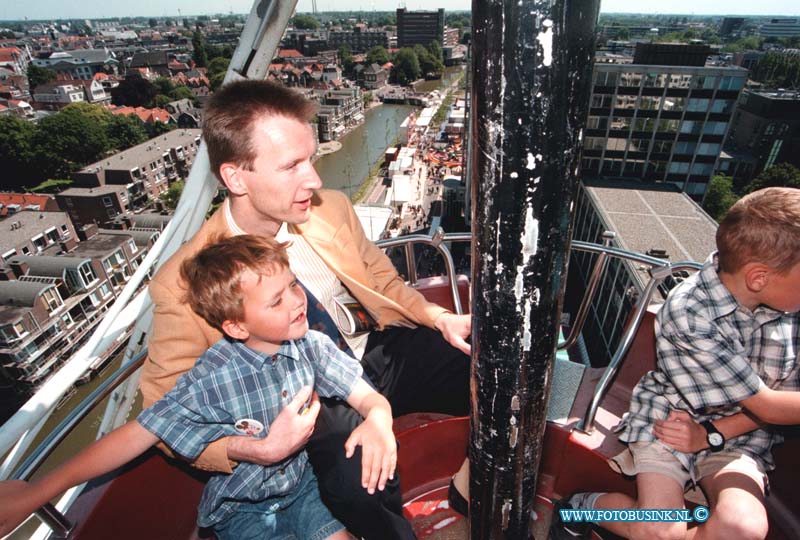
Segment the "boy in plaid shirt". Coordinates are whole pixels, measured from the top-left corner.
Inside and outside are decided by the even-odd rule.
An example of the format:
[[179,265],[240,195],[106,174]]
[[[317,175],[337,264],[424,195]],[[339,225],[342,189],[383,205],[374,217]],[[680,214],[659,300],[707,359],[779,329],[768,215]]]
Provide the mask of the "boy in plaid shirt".
[[742,198],[731,209],[716,231],[717,252],[710,256],[703,269],[672,290],[656,319],[657,368],[643,376],[633,391],[630,408],[621,440],[628,443],[628,450],[610,460],[611,467],[637,478],[638,500],[619,493],[578,493],[569,500],[572,507],[586,509],[671,509],[684,507],[684,489],[700,485],[710,507],[710,519],[688,531],[686,523],[642,522],[605,522],[601,526],[625,538],[678,540],[708,538],[759,540],[766,538],[768,527],[764,498],[767,485],[766,471],[774,468],[770,447],[781,438],[768,428],[768,424],[800,424],[800,381],[797,366],[800,332],[800,190],[789,188],[766,188]]
[[[361,364],[340,351],[326,335],[307,329],[306,296],[289,268],[285,245],[269,239],[244,234],[208,246],[182,265],[183,281],[192,285],[186,299],[194,311],[227,336],[211,347],[169,393],[131,422],[102,438],[43,479],[29,483],[16,481],[0,483],[0,538],[59,492],[123,465],[161,440],[178,454],[190,460],[199,455],[208,444],[225,436],[246,436],[246,444],[257,445],[268,457],[271,444],[270,428],[280,422],[309,437],[317,417],[320,395],[344,399],[366,419],[351,435],[342,451],[352,457],[357,445],[362,445],[362,485],[371,493],[382,490],[396,469],[396,446],[389,403],[363,380]],[[240,463],[231,475],[212,475],[203,493],[198,512],[198,525],[212,528],[220,540],[260,540],[292,537],[313,540],[345,540],[353,538],[321,502],[316,480],[302,445],[286,460],[266,464]]]

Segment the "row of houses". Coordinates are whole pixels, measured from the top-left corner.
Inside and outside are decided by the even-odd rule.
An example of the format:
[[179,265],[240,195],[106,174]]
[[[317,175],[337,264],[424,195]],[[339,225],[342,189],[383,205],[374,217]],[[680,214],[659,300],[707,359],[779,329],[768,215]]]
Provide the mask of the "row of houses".
[[138,224],[139,216],[133,216],[122,224],[128,229],[101,229],[92,224],[75,230],[67,213],[36,210],[37,205],[29,204],[0,218],[2,260],[0,264],[0,405],[2,409],[12,408],[32,393],[56,371],[84,342],[136,270],[159,235],[168,218],[159,215],[160,220],[149,219]]

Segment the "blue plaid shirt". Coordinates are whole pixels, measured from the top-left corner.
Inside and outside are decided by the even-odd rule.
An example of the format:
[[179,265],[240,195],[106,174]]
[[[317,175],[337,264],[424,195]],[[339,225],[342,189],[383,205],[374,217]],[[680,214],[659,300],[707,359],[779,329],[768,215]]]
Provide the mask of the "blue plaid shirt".
[[[672,290],[656,319],[657,368],[643,376],[633,391],[626,428],[620,439],[626,442],[657,440],[652,430],[656,419],[666,419],[672,409],[686,410],[699,422],[718,419],[741,412],[740,402],[756,394],[763,385],[778,390],[800,390],[797,362],[800,343],[800,314],[780,312],[762,305],[752,311],[739,304],[721,281],[718,274],[716,254],[712,255],[701,270]],[[766,429],[759,429],[726,441],[725,450],[750,455],[767,470],[775,468],[770,450],[773,443],[781,441],[780,436]],[[674,454],[693,476],[697,458],[707,455],[709,449],[696,454],[686,454],[672,450]]]
[[[259,421],[265,428],[256,437],[266,438],[270,426],[282,409],[304,385],[313,385],[320,396],[346,399],[363,370],[357,361],[340,351],[326,335],[310,330],[303,339],[284,342],[277,354],[269,355],[255,351],[239,342],[222,339],[206,351],[198,360],[194,368],[180,378],[172,390],[138,417],[138,423],[158,437],[177,453],[189,459],[194,459],[212,442],[222,437],[242,435],[233,426],[238,420],[251,419]],[[235,511],[240,502],[254,502],[291,493],[300,480],[309,459],[304,450],[279,463],[266,466],[243,462],[238,465],[230,475],[219,474],[212,477],[205,487],[198,511],[198,524],[202,527],[214,526]]]

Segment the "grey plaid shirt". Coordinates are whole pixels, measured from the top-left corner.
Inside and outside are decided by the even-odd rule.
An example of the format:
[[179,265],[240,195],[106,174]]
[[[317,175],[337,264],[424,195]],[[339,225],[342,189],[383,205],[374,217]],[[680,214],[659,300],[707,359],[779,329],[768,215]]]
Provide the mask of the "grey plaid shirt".
[[[138,423],[158,437],[177,453],[190,459],[196,458],[208,444],[222,437],[242,435],[233,427],[238,420],[255,419],[265,427],[256,437],[266,437],[271,424],[282,409],[303,386],[312,384],[320,396],[346,398],[361,375],[362,369],[358,362],[338,349],[328,337],[310,330],[303,339],[285,342],[274,356],[254,351],[241,343],[222,339],[206,351],[191,370],[180,378],[172,390],[138,417]],[[266,466],[242,462],[228,475],[219,474],[212,477],[205,487],[198,511],[198,524],[205,528],[219,522],[235,511],[239,503],[245,501],[254,502],[290,494],[302,477],[308,458],[304,450],[282,462]]]
[[[712,255],[702,269],[672,290],[656,319],[657,368],[643,376],[633,391],[629,413],[621,440],[628,442],[656,440],[652,430],[656,419],[666,419],[672,409],[686,410],[699,422],[716,419],[741,412],[739,402],[756,394],[763,384],[775,390],[800,390],[797,365],[800,340],[800,313],[783,313],[761,305],[752,312],[739,304],[720,280],[717,269],[716,253]],[[767,470],[774,468],[770,450],[773,443],[781,441],[780,436],[763,428],[727,441],[724,449],[750,455]],[[695,455],[672,451],[691,474],[697,459],[708,454],[707,450]]]

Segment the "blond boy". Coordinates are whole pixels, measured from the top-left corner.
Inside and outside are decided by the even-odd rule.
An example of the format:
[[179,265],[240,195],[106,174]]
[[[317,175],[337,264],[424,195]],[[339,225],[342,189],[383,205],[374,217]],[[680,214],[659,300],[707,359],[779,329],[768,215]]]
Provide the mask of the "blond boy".
[[[358,445],[362,446],[362,484],[371,493],[383,489],[396,467],[396,443],[391,429],[392,417],[389,403],[362,380],[360,364],[340,351],[325,335],[307,329],[305,293],[289,269],[284,243],[247,235],[230,238],[209,246],[184,263],[180,272],[191,288],[186,295],[192,309],[226,336],[199,358],[195,367],[180,379],[173,390],[133,421],[104,437],[45,478],[31,483],[15,482],[0,484],[0,537],[7,533],[33,511],[58,493],[130,461],[161,440],[186,459],[195,459],[208,444],[224,436],[248,435],[252,445],[267,445],[269,429],[281,423],[305,430],[304,437],[310,436],[319,406],[317,394],[344,399],[366,419],[352,433],[342,450],[350,458]],[[293,537],[314,540],[342,540],[352,538],[321,502],[316,481],[302,446],[293,455],[270,466],[242,463],[230,475],[213,475],[206,486],[199,506],[198,525],[213,528],[219,540],[239,540]]]
[[797,364],[800,334],[800,190],[789,188],[766,188],[742,198],[731,209],[716,233],[717,250],[701,270],[672,291],[656,318],[657,368],[645,375],[634,389],[623,439],[630,449],[611,461],[612,467],[637,478],[638,500],[619,493],[580,493],[569,499],[572,507],[586,509],[683,509],[685,488],[697,485],[704,491],[711,514],[706,522],[688,530],[686,523],[602,523],[603,527],[628,539],[691,539],[760,540],[766,537],[768,524],[764,501],[767,471],[774,467],[770,450],[779,437],[760,424],[800,424],[800,397]]

